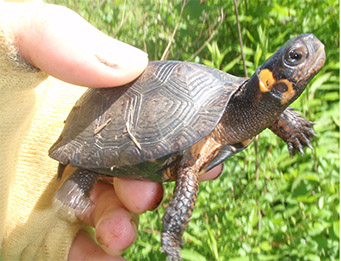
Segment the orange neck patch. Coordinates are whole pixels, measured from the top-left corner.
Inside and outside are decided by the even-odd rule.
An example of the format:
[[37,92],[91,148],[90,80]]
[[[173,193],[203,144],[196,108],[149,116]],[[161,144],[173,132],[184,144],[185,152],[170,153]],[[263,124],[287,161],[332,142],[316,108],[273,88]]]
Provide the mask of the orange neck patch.
[[293,89],[293,85],[289,80],[285,79],[282,79],[278,81],[276,81],[274,77],[272,72],[268,69],[262,69],[258,76],[259,80],[259,88],[262,93],[269,92],[274,88],[275,84],[285,84],[287,87],[287,91],[286,91],[282,93],[281,101],[281,105],[284,105],[288,103],[295,94],[296,92],[294,88]]
[[289,81],[287,79],[283,79],[279,81],[285,83],[287,87],[287,91],[282,94],[281,102],[281,106],[282,105],[288,104],[291,99],[293,98],[296,93],[296,91],[293,87],[293,84]]
[[274,83],[276,82],[273,76],[273,73],[268,69],[262,69],[258,76],[259,78],[259,87],[261,92],[268,92],[272,90],[273,86]]

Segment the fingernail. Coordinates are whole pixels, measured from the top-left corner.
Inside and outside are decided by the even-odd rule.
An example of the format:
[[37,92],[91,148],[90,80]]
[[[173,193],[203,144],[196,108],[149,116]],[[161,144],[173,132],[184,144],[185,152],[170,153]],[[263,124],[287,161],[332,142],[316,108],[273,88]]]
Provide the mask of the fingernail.
[[161,198],[157,201],[155,203],[152,207],[147,210],[152,211],[153,211],[159,207],[163,199],[163,197],[159,197]]
[[225,165],[224,163],[220,164],[221,168],[221,169],[219,173],[213,180],[215,180],[219,178],[223,173],[224,171]]
[[144,69],[148,61],[148,54],[141,50],[135,47],[112,38],[105,36],[105,40],[101,42],[99,46],[97,46],[96,56],[100,62],[106,65],[115,69],[132,71],[136,69],[136,68],[140,68]]
[[148,209],[149,211],[153,211],[158,208],[163,200],[164,194],[164,189],[163,185],[160,185],[156,187],[155,188],[156,193],[154,198],[156,199],[154,204],[149,208]]

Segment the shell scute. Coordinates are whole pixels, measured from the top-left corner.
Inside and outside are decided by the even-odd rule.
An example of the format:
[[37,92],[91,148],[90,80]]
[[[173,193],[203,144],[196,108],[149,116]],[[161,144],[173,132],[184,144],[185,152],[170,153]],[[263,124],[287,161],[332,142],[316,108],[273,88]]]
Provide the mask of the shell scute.
[[90,89],[80,98],[66,120],[65,126],[60,138],[52,147],[49,152],[50,156],[64,164],[69,163],[73,166],[91,169],[109,169],[113,166],[128,166],[170,155],[178,151],[189,147],[211,132],[218,123],[231,96],[245,80],[206,66],[186,62],[170,61],[150,62],[144,73],[136,80],[124,86],[112,88]]

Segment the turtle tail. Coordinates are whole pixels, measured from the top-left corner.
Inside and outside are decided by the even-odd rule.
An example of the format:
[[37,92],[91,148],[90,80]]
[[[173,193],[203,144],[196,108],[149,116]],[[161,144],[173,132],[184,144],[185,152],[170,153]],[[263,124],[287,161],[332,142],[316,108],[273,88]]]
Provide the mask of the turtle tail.
[[92,205],[90,198],[90,193],[92,189],[98,180],[99,174],[95,173],[95,172],[83,169],[76,169],[72,174],[62,185],[56,194],[56,200],[62,203],[62,205],[74,210],[82,214],[84,211]]

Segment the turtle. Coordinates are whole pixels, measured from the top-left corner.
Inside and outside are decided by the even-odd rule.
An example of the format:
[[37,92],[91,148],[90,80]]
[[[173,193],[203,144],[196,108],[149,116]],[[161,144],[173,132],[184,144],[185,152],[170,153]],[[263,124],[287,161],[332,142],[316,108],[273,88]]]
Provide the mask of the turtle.
[[208,66],[184,61],[150,61],[143,73],[135,80],[123,86],[112,88],[88,89],[76,103],[69,114],[59,138],[49,150],[49,156],[59,162],[58,178],[68,164],[76,168],[75,172],[63,183],[56,195],[57,200],[69,207],[78,210],[84,210],[91,204],[89,193],[100,176],[120,177],[163,182],[176,181],[173,197],[164,213],[161,239],[162,249],[170,260],[180,260],[180,248],[183,247],[182,235],[190,219],[197,198],[199,186],[198,177],[202,174],[248,146],[258,134],[267,128],[271,130],[287,143],[290,154],[297,150],[303,154],[303,148],[307,146],[312,148],[311,141],[314,136],[313,123],[307,120],[288,106],[301,94],[309,82],[323,66],[325,59],[324,46],[316,36],[311,33],[300,35],[290,40],[273,54],[262,66],[258,67],[251,78],[238,77]]

